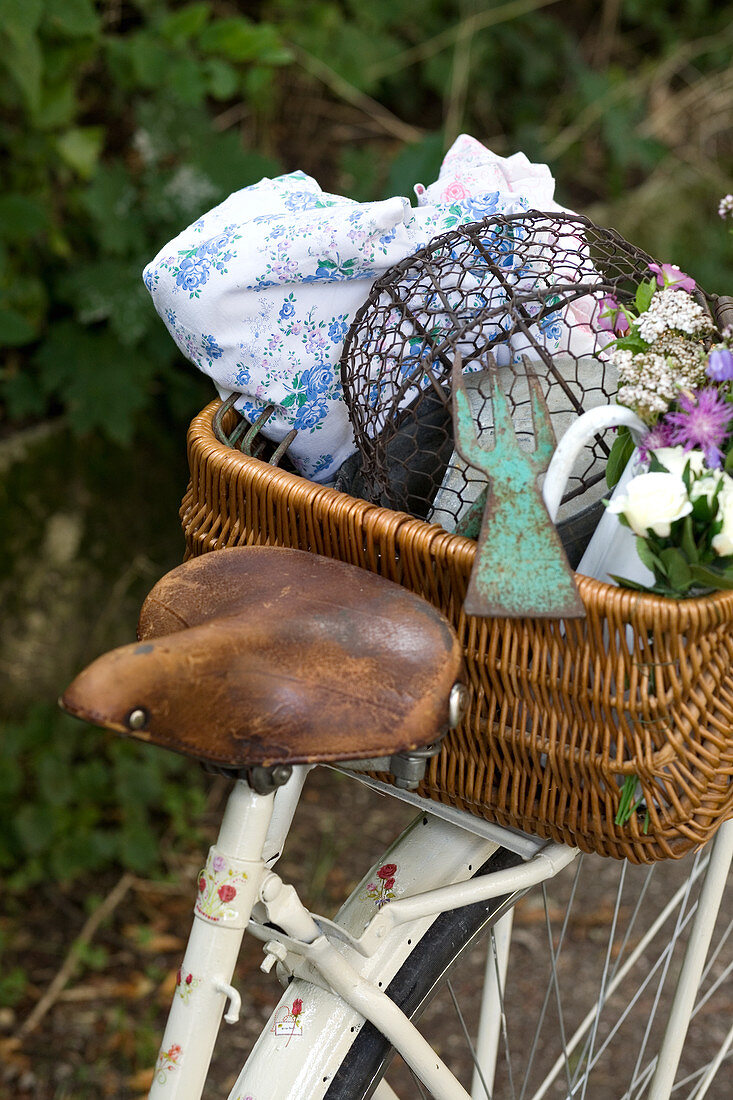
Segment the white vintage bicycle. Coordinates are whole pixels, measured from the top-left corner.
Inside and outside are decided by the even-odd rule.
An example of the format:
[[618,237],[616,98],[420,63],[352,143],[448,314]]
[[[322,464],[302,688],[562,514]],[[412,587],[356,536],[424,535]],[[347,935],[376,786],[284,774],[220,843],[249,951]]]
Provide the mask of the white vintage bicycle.
[[[334,1100],[430,1096],[443,1100],[539,1100],[546,1097],[586,1100],[726,1100],[730,1095],[730,1021],[731,923],[722,919],[724,891],[733,851],[733,822],[725,822],[708,848],[683,861],[644,868],[608,861],[498,826],[413,793],[434,743],[460,716],[462,702],[456,636],[434,608],[396,585],[350,566],[297,551],[263,547],[226,550],[191,560],[158,583],[142,610],[140,642],[99,659],[69,687],[64,704],[82,717],[207,760],[236,779],[217,840],[198,879],[191,937],[180,970],[150,1094],[151,1098],[200,1099],[222,1019],[234,1026],[242,1006],[232,979],[245,930],[264,943],[263,970],[274,970],[285,990],[230,1093],[230,1100]],[[309,769],[316,762],[334,766],[383,793],[415,805],[416,818],[375,863],[332,919],[311,912],[276,870]],[[593,973],[567,966],[566,948],[579,934],[593,940]],[[511,929],[519,902],[546,943]],[[447,989],[447,1007],[436,1007],[441,987]],[[372,777],[390,770],[394,784]]]

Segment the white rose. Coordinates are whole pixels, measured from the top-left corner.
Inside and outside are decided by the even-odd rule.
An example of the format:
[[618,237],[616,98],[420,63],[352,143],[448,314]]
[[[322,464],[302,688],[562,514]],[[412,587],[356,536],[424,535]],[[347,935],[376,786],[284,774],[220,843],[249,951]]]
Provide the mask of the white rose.
[[615,514],[623,514],[634,532],[645,538],[649,529],[660,537],[668,537],[671,532],[671,524],[693,511],[682,477],[671,473],[654,472],[638,475],[629,481],[625,494],[621,494],[609,503],[608,510]]
[[713,537],[711,544],[716,553],[722,557],[733,555],[733,488],[727,488],[721,492],[718,502],[718,508],[717,519],[722,519],[723,525],[721,531]]
[[706,470],[704,454],[702,450],[694,449],[685,452],[682,446],[656,448],[652,452],[667,471],[681,477],[688,462],[690,462],[690,469],[693,476],[698,476]]

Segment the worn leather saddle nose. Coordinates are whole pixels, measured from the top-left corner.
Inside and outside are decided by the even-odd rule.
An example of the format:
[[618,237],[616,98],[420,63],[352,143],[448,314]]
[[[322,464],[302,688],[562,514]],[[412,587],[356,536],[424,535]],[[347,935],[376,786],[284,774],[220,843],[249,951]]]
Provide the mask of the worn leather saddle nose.
[[105,654],[79,674],[60,701],[70,713],[94,723],[207,761],[232,768],[285,763],[313,763],[379,756],[427,746],[447,728],[449,691],[460,676],[462,652],[454,631],[440,612],[418,596],[374,574],[334,560],[291,549],[256,547],[223,549],[188,561],[163,577],[146,598],[139,621],[138,641]]

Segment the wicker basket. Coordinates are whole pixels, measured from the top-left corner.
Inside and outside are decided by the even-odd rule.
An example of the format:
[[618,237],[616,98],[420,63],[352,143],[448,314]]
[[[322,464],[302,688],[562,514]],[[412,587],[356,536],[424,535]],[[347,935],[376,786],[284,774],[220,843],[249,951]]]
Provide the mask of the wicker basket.
[[[312,551],[379,573],[424,596],[449,616],[465,646],[471,701],[462,726],[447,737],[440,755],[432,760],[420,793],[498,823],[605,855],[641,863],[679,857],[707,841],[733,810],[733,591],[681,602],[643,595],[580,576],[576,578],[588,615],[580,621],[486,620],[464,616],[462,607],[476,544],[439,527],[317,485],[219,443],[212,429],[212,416],[221,404],[213,401],[192,423],[189,433],[190,484],[180,509],[189,557],[232,545],[279,545]],[[623,826],[615,824],[624,779],[636,775],[641,808]]]

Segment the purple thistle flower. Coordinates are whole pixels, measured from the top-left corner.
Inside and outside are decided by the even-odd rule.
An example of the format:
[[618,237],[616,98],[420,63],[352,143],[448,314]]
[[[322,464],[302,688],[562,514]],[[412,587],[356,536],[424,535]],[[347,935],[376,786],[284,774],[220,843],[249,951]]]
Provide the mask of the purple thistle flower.
[[690,292],[695,290],[696,284],[694,279],[681,271],[677,265],[669,264],[661,264],[652,263],[648,265],[650,271],[656,274],[658,286],[661,288],[672,288]]
[[706,370],[706,374],[712,381],[720,382],[733,380],[733,352],[727,348],[723,347],[712,348],[709,354]]
[[666,422],[671,428],[671,445],[682,445],[686,452],[697,447],[704,452],[706,465],[710,468],[720,468],[724,458],[722,448],[733,417],[733,406],[728,404],[713,387],[691,392],[682,392],[677,399],[678,411],[666,414]]
[[638,453],[642,463],[649,462],[650,452],[666,447],[672,446],[672,429],[666,422],[658,421],[643,438],[638,445]]

